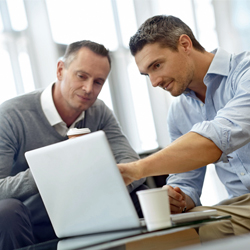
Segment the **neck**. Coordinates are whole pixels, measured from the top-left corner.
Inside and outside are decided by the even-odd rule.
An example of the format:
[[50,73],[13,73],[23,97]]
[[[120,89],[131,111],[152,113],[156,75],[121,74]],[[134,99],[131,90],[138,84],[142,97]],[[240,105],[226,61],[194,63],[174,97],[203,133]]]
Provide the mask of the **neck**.
[[193,53],[194,63],[194,69],[195,67],[194,73],[194,77],[189,87],[189,89],[193,90],[196,94],[197,97],[204,103],[205,103],[206,93],[207,88],[203,81],[204,78],[207,72],[214,57],[214,54],[210,53],[206,51],[204,52],[200,52],[196,51]]
[[52,91],[53,100],[58,113],[62,119],[67,125],[69,127],[70,127],[72,123],[76,120],[81,113],[81,112],[75,110],[69,107],[69,105],[65,102],[60,90],[60,82],[57,81],[54,85]]

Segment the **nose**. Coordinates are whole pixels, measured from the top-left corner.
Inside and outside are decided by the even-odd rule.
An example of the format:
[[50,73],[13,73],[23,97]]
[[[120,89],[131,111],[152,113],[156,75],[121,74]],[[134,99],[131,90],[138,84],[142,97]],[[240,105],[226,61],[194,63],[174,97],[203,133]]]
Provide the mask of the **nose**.
[[162,81],[161,77],[158,77],[152,74],[149,74],[149,76],[151,83],[153,87],[156,87],[160,85]]
[[93,81],[90,79],[86,80],[88,81],[84,81],[82,88],[87,94],[91,93],[93,89]]

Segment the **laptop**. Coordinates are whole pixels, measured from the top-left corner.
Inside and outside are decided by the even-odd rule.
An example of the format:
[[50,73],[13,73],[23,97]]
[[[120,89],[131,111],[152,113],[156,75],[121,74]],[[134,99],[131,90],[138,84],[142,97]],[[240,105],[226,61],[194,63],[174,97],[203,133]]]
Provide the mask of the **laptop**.
[[[52,224],[57,237],[61,238],[96,233],[117,231],[126,232],[123,237],[141,232],[141,229],[145,229],[145,221],[139,219],[131,199],[118,168],[111,149],[105,134],[103,131],[98,131],[83,136],[57,143],[24,153]],[[201,216],[207,215],[207,217],[217,214],[215,210],[209,213],[197,212],[191,216],[192,213],[187,213],[171,216],[173,222],[181,222],[186,218],[197,220]],[[117,234],[120,238],[122,234]]]
[[117,166],[105,134],[102,130],[79,137],[26,152],[25,156],[39,191],[56,234],[60,238],[86,234],[135,228],[140,228],[141,226],[138,216],[124,182]]

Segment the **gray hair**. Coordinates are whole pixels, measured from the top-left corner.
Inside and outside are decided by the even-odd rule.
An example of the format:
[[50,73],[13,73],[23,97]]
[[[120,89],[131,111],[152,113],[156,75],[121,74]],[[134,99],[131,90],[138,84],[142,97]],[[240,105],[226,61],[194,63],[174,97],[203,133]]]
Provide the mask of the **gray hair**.
[[80,49],[85,47],[89,49],[93,52],[104,57],[108,57],[107,58],[111,69],[111,60],[109,52],[109,50],[105,48],[102,44],[100,44],[87,40],[81,40],[83,41],[78,41],[70,44],[67,46],[66,51],[62,59],[64,62],[66,67],[68,67],[74,59],[76,55]]

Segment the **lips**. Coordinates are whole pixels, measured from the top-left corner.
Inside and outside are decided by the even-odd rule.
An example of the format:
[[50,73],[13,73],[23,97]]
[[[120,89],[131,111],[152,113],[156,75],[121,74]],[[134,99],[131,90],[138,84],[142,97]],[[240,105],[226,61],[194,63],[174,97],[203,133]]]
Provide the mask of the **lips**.
[[90,101],[90,98],[86,96],[76,95],[83,101]]
[[171,81],[167,84],[163,86],[164,91],[165,90],[168,90],[170,86],[173,81],[174,80]]

